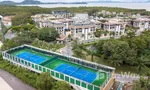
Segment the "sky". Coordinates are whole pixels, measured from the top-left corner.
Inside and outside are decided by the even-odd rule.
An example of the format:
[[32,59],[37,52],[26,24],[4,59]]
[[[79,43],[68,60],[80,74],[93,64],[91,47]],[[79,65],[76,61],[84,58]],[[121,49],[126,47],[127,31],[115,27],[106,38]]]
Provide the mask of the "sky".
[[[101,1],[101,0],[38,0],[38,1],[42,1],[42,2],[80,2],[80,1],[83,1],[84,2],[85,1],[86,2],[86,1]],[[136,2],[136,1],[141,1],[141,0],[112,0],[112,1],[126,1],[127,2],[135,1]],[[15,2],[20,2],[24,0],[0,0],[0,1],[15,1]],[[108,0],[102,0],[102,1],[108,1]],[[147,0],[142,0],[142,1],[147,1]],[[110,1],[110,0],[109,1]]]

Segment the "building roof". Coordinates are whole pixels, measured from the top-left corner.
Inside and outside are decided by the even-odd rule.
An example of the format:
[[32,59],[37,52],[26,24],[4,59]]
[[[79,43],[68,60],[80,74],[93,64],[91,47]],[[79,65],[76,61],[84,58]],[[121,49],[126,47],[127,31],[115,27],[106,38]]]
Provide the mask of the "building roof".
[[70,22],[74,20],[71,19],[59,19],[60,22]]
[[67,14],[70,12],[66,10],[55,10],[51,12],[53,13],[52,14],[58,15]]
[[118,24],[125,24],[125,22],[123,20],[119,19],[108,19],[107,21],[102,24],[106,24],[113,25]]
[[60,37],[55,40],[59,41],[64,41],[66,38],[66,36],[62,34],[59,36]]
[[137,22],[146,22],[150,21],[150,19],[148,18],[138,18],[132,21]]
[[82,21],[80,22],[76,22],[71,25],[74,26],[84,26],[89,25],[87,26],[91,25],[95,25],[96,24],[90,21]]
[[91,20],[91,22],[98,24],[103,23],[97,20],[93,20],[95,19]]
[[16,37],[16,33],[15,35],[10,29],[5,35],[6,40],[7,39],[11,39],[15,37]]

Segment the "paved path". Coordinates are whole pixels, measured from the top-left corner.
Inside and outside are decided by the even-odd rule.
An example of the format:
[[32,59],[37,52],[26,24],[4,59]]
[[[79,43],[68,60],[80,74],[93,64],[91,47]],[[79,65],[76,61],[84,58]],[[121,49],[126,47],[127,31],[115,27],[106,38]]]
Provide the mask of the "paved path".
[[72,52],[71,42],[66,41],[66,46],[60,49],[61,53],[61,54],[69,56],[72,56],[73,53]]
[[0,90],[13,90],[4,80],[0,77]]
[[16,36],[10,29],[5,35],[6,40],[7,39],[11,39],[15,37]]
[[10,87],[14,90],[35,90],[35,89],[28,85],[24,83],[19,79],[7,72],[1,69],[0,70],[0,77],[4,79],[7,83],[9,86],[10,84]]

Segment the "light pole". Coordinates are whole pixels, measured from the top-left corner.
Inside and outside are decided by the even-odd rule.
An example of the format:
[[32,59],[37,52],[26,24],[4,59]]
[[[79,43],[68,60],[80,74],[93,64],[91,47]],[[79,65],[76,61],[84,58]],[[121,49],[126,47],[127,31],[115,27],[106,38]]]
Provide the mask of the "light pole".
[[3,18],[0,14],[0,28],[2,35],[3,43],[5,43],[5,39],[3,26],[2,22],[2,18]]

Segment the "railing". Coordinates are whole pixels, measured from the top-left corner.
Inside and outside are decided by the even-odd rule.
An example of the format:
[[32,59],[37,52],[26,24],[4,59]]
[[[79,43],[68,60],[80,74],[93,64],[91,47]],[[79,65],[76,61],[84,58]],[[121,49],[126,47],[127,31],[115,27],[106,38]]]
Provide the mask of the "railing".
[[122,83],[120,83],[117,89],[118,90],[122,90],[122,88],[124,84]]
[[23,59],[17,57],[12,55],[5,52],[2,53],[4,59],[8,60],[8,61],[17,63],[24,67],[29,69],[38,73],[41,72],[50,72],[51,76],[57,78],[55,79],[60,79],[68,82],[72,84],[76,84],[75,85],[83,87],[90,90],[100,90],[100,87],[86,82],[82,80],[77,79],[71,76],[69,76],[65,74],[61,73],[46,67],[39,65]]
[[[25,48],[25,47],[38,52],[43,53],[47,55],[49,55],[56,56],[54,55],[60,56],[58,57],[68,62],[70,62],[78,64],[88,68],[92,68],[96,70],[98,70],[102,69],[102,71],[112,70],[114,71],[115,69],[114,68],[99,64],[83,60],[84,59],[81,59],[69,56],[65,56],[61,54],[54,52],[50,51],[35,47],[28,45],[24,45],[10,49],[6,51],[3,51],[3,58],[8,59],[10,61],[16,62],[24,65],[27,67],[29,67],[35,71],[39,70],[40,71],[44,72],[48,71],[52,74],[51,75],[61,79],[71,83],[80,86],[87,88],[93,88],[89,90],[99,90],[101,86],[102,87],[104,88],[107,84],[108,83],[110,78],[111,78],[111,74],[109,77],[108,75],[107,78],[104,83],[100,86],[93,85],[89,83],[75,78],[71,76],[65,75],[61,73],[54,70],[52,70],[48,68],[42,66],[31,62],[23,59],[21,59],[17,57],[10,54],[8,54],[8,52],[15,51],[15,50]],[[67,77],[69,81],[67,81],[66,77]],[[33,66],[33,67],[31,66],[32,64]],[[97,88],[99,89],[94,89]],[[111,71],[109,72],[111,73]],[[63,77],[60,77],[61,76]]]

